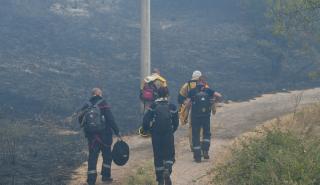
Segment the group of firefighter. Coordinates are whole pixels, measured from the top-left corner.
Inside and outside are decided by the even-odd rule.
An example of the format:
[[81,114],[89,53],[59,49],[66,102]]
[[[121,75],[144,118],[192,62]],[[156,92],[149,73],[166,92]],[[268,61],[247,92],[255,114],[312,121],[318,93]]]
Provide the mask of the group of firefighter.
[[190,148],[193,153],[193,158],[196,163],[200,163],[202,159],[209,159],[209,151],[211,139],[210,119],[216,112],[216,106],[215,102],[221,99],[221,94],[211,89],[201,72],[197,70],[192,73],[192,77],[182,86],[179,92],[178,98],[179,108],[169,102],[169,92],[166,80],[161,75],[159,70],[155,69],[152,74],[144,79],[144,83],[141,89],[140,98],[146,108],[143,120],[143,125],[139,131],[141,135],[145,136],[149,133],[151,134],[154,157],[154,162],[156,175],[156,179],[159,185],[165,184],[168,185],[172,185],[170,176],[175,159],[174,134],[178,127],[180,119],[180,125],[189,125],[189,136]]
[[[166,79],[160,73],[159,69],[154,69],[152,74],[144,79],[140,93],[140,99],[144,105],[143,123],[139,130],[140,136],[151,136],[153,150],[156,179],[159,185],[172,185],[171,177],[172,167],[175,162],[175,157],[174,134],[180,125],[189,125],[189,134],[190,148],[193,153],[193,158],[196,163],[200,163],[204,159],[209,159],[209,151],[211,139],[210,119],[216,112],[216,107],[215,102],[221,99],[221,94],[211,89],[205,78],[200,71],[197,70],[192,73],[192,77],[181,88],[179,92],[178,99],[179,107],[169,102],[169,91]],[[100,151],[102,152],[103,160],[101,173],[103,182],[112,182],[111,173],[111,167],[112,159],[111,155],[112,135],[112,131],[121,140],[119,130],[115,122],[109,106],[106,101],[102,96],[102,90],[95,87],[92,91],[92,96],[89,102],[84,105],[81,109],[82,111],[79,117],[79,121],[84,128],[88,142],[89,148],[88,171],[87,181],[88,185],[94,185],[97,177],[96,165]]]

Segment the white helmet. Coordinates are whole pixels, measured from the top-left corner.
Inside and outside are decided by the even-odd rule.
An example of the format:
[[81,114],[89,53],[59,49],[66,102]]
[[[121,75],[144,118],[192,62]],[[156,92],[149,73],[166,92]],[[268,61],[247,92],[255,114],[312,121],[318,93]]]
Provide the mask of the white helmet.
[[192,75],[192,79],[197,79],[201,77],[202,75],[202,74],[199,70],[195,70],[197,71],[194,71]]

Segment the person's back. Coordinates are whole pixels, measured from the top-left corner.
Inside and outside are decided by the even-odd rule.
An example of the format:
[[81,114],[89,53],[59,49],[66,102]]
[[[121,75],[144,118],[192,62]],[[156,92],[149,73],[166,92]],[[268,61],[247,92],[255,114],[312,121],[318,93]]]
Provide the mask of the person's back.
[[170,175],[172,171],[172,167],[174,160],[174,133],[178,127],[178,118],[177,109],[175,105],[169,103],[167,98],[163,92],[164,90],[160,87],[159,92],[159,97],[150,107],[150,108],[144,116],[143,125],[144,130],[150,131],[152,139],[153,150],[154,154],[154,162],[157,180],[159,184],[163,184],[165,180],[170,181]]
[[90,185],[94,185],[96,181],[97,173],[96,169],[97,161],[100,151],[102,152],[103,159],[103,163],[101,173],[102,177],[102,181],[110,182],[112,181],[111,174],[111,165],[112,159],[111,155],[112,135],[112,130],[120,139],[119,130],[115,122],[109,106],[106,101],[102,96],[102,91],[98,88],[94,88],[92,91],[92,96],[89,101],[89,102],[84,105],[81,110],[82,112],[79,117],[79,121],[81,125],[84,129],[85,135],[88,140],[89,154],[88,162],[87,183]]
[[202,75],[202,73],[201,72],[196,70],[197,71],[194,71],[192,75],[191,80],[187,81],[180,89],[178,97],[178,102],[180,105],[180,107],[183,103],[184,105],[184,103],[187,98],[188,94],[191,89],[195,88],[197,83],[199,80],[199,79]]
[[166,79],[160,75],[160,71],[158,69],[154,69],[152,74],[146,77],[145,78],[143,83],[141,87],[140,94],[140,100],[148,107],[159,97],[158,94],[158,89],[163,88],[169,93]]
[[188,96],[191,98],[192,107],[191,112],[191,116],[194,117],[206,117],[204,116],[210,117],[213,100],[214,91],[209,88],[207,88],[203,86],[203,87],[200,88],[198,87],[195,88],[190,91]]
[[[210,120],[211,115],[212,111],[213,97],[216,96],[221,96],[220,94],[207,87],[203,83],[199,83],[196,88],[192,89],[188,95],[188,99],[191,104],[191,111],[192,133],[192,144],[195,162],[201,162],[202,155],[205,159],[209,159],[209,151],[211,139]],[[200,142],[200,132],[202,132],[202,142]]]

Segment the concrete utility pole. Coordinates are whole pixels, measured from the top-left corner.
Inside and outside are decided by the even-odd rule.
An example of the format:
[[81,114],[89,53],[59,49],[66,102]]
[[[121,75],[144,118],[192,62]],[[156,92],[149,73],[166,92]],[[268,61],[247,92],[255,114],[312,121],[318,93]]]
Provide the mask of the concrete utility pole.
[[150,75],[151,67],[151,42],[150,23],[150,0],[141,0],[141,70],[140,74],[141,78],[141,82],[143,83],[143,79],[147,76]]

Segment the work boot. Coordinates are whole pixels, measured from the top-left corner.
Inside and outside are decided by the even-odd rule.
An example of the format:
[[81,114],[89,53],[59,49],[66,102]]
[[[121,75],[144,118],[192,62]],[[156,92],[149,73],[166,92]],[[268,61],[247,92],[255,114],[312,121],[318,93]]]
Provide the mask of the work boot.
[[203,155],[204,159],[209,159],[210,158],[208,152],[209,151],[203,151]]
[[170,173],[168,169],[167,168],[164,172],[164,181],[165,183],[163,184],[168,185],[172,185],[171,178],[170,177]]
[[83,183],[80,185],[95,185],[95,183],[91,183],[85,182],[87,183]]
[[164,185],[164,181],[163,180],[159,180],[161,181],[158,181],[158,185]]
[[194,158],[194,161],[197,163],[201,163],[201,158]]
[[110,177],[104,176],[102,176],[102,181],[105,182],[109,183],[113,181],[114,180]]

